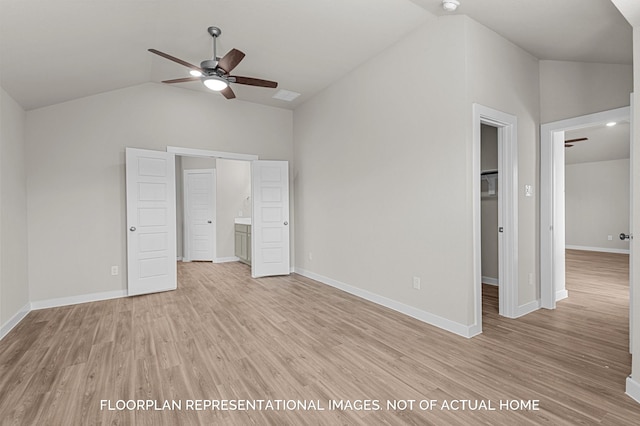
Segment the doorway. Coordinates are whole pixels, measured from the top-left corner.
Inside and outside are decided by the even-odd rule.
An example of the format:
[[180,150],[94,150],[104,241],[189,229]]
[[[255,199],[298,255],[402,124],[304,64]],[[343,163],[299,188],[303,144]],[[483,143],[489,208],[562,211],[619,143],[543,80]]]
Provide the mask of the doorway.
[[500,189],[498,185],[499,170],[498,165],[498,128],[481,123],[481,238],[482,272],[483,294],[487,285],[494,286],[499,286],[499,231],[499,213],[498,209],[500,194]]
[[[597,126],[603,126],[611,122],[630,122],[630,107],[616,109],[541,125],[541,150],[540,215],[541,219],[540,230],[540,252],[541,306],[547,309],[555,309],[557,301],[568,296],[566,289],[565,277],[566,261],[565,257],[566,241],[565,218],[565,133]],[[630,246],[630,264],[633,254]]]
[[499,314],[511,318],[525,314],[518,311],[518,267],[517,262],[518,256],[517,149],[517,120],[515,116],[478,104],[473,104],[473,161],[472,170],[473,174],[474,248],[474,285],[475,323],[471,328],[471,335],[482,333],[482,209],[481,193],[482,183],[481,149],[482,129],[483,125],[495,128],[497,139],[497,177],[495,181],[500,192],[497,202],[498,220],[497,232],[498,255],[499,303]]
[[[250,222],[252,213],[251,190],[251,165],[249,161],[218,158],[202,158],[176,155],[177,201],[177,209],[178,259],[184,261],[198,260],[219,263],[239,261],[234,252],[234,224],[240,219]],[[189,214],[191,198],[190,190],[199,192],[195,198],[207,196],[206,202],[196,208],[195,216]],[[203,235],[206,231],[211,239],[210,247]],[[206,207],[212,207],[210,212],[205,212]],[[208,185],[212,190],[210,195],[207,190]],[[189,182],[189,178],[197,180],[197,182]],[[195,184],[196,188],[190,187],[190,184]],[[191,225],[195,219],[195,228]]]
[[[222,221],[228,226],[229,256],[215,259],[219,262],[235,260],[235,238],[234,231],[236,218],[246,219],[245,214],[251,217],[250,225],[252,229],[249,234],[251,239],[251,276],[254,278],[277,275],[288,275],[291,271],[290,265],[289,166],[288,161],[268,160],[259,160],[257,155],[242,154],[175,147],[168,146],[166,151],[176,156],[193,157],[215,161],[217,171],[215,175],[220,188],[229,186],[223,183],[223,177],[229,175],[233,180],[233,172],[222,173],[221,169],[224,163],[227,169],[239,170],[239,167],[231,167],[231,163],[246,166],[250,179],[241,191],[231,191],[239,203],[230,203],[231,207],[224,214],[219,211],[217,215],[218,225]],[[223,205],[223,191],[217,191],[216,205]],[[220,255],[223,246],[218,246],[215,251]]]

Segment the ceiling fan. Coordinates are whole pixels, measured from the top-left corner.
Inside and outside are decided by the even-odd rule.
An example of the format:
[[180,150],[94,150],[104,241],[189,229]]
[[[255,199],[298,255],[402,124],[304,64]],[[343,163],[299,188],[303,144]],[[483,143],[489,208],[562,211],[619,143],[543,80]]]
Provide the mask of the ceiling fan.
[[155,49],[148,49],[148,51],[182,65],[191,69],[190,73],[193,77],[188,77],[162,81],[164,83],[170,84],[194,81],[201,81],[208,88],[212,90],[221,92],[224,97],[228,99],[232,99],[236,97],[230,85],[232,83],[271,88],[277,88],[278,82],[249,77],[233,76],[229,74],[241,61],[245,57],[244,53],[234,48],[221,58],[217,57],[216,44],[216,40],[221,34],[220,28],[212,26],[207,29],[213,40],[213,59],[202,61],[199,67],[175,57]]

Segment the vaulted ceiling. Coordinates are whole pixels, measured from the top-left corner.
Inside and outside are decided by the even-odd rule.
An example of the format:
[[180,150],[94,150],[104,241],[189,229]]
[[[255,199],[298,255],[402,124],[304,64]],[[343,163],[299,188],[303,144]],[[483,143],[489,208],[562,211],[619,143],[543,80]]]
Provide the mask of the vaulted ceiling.
[[[109,1],[51,0],[1,0],[0,5],[0,85],[27,110],[138,84],[188,76],[188,69],[147,52],[147,48],[155,48],[197,65],[212,56],[212,43],[206,27],[214,25],[223,29],[217,45],[219,56],[234,47],[247,54],[233,74],[278,81],[280,88],[302,93],[294,102],[287,102],[271,98],[277,90],[234,85],[237,99],[286,108],[293,108],[419,26],[443,14],[440,0],[182,0],[113,0]],[[457,13],[468,15],[541,59],[618,63],[632,63],[632,28],[609,0],[462,0]],[[187,90],[207,90],[196,82],[174,85]],[[380,70],[389,72],[383,64]]]

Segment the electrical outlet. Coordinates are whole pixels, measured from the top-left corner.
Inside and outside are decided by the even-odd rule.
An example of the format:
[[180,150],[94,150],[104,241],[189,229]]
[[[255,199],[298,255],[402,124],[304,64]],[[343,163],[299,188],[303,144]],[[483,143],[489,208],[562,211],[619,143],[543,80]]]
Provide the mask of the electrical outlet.
[[613,240],[613,236],[612,235],[608,235],[607,237],[608,241],[612,241]]
[[312,252],[309,252],[308,255],[308,260],[311,261],[313,260]]
[[239,211],[238,212],[238,217],[243,217],[243,211],[241,210]]
[[114,276],[118,275],[119,274],[119,270],[118,266],[112,266],[111,269],[111,275]]
[[531,271],[528,276],[528,279],[529,285],[534,285],[534,275]]
[[413,288],[419,290],[421,287],[421,279],[418,277],[413,277]]

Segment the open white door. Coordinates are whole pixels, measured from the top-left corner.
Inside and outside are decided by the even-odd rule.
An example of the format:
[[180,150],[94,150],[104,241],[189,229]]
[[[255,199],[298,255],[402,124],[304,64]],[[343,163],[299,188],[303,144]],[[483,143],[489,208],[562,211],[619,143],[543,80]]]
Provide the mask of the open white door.
[[278,275],[288,275],[290,271],[289,222],[289,192],[288,161],[272,161],[254,160],[251,168],[252,180],[252,198],[253,202],[252,217],[252,234],[251,261],[252,277],[258,277]]
[[176,241],[175,157],[173,153],[126,148],[127,253],[128,261],[128,296],[177,289]]

